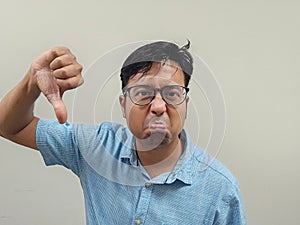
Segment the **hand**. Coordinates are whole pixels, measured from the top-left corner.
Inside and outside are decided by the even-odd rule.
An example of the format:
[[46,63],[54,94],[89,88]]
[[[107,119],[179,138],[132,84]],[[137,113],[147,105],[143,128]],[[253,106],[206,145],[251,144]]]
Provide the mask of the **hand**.
[[30,68],[31,74],[40,90],[46,97],[53,107],[57,118],[60,123],[66,122],[67,118],[67,111],[64,103],[62,100],[62,96],[65,91],[75,88],[79,86],[83,83],[83,79],[81,74],[82,66],[77,62],[76,57],[72,54],[68,48],[62,47],[54,47],[44,52],[35,59]]

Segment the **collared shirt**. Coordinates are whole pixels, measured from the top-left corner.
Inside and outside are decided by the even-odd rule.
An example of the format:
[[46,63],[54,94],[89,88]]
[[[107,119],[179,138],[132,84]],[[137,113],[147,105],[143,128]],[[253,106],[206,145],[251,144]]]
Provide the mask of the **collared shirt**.
[[152,179],[139,162],[134,145],[134,138],[129,129],[118,124],[107,122],[97,125],[71,125],[67,123],[62,125],[55,121],[39,120],[36,136],[37,145],[42,155],[46,165],[61,165],[71,170],[79,177],[84,194],[86,213],[86,221],[88,225],[110,225],[128,224],[163,225],[190,224],[219,225],[223,224],[238,225],[246,224],[246,220],[238,183],[234,176],[218,161],[201,149],[193,144],[188,136],[183,130],[180,137],[184,145],[184,151],[172,172],[162,174]]

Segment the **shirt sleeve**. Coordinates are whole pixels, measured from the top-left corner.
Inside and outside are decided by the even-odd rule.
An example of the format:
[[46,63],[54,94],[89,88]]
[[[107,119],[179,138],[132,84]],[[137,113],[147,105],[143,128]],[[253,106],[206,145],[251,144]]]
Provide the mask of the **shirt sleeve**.
[[220,222],[215,224],[237,225],[247,225],[247,221],[246,219],[245,212],[242,200],[240,189],[238,184],[235,184],[230,191],[229,195],[227,197],[223,198],[223,202],[224,204],[223,211],[220,215]]
[[80,172],[80,159],[81,157],[76,140],[74,126],[67,123],[63,124],[59,124],[57,121],[45,120],[39,120],[37,127],[36,134],[36,142],[38,149],[43,157],[44,161],[47,166],[56,165],[61,165],[73,171],[78,176]]

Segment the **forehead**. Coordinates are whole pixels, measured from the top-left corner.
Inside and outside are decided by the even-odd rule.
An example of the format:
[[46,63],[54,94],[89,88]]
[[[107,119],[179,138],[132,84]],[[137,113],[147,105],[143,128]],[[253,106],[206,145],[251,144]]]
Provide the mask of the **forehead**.
[[153,62],[152,66],[151,66],[150,70],[145,73],[138,73],[130,78],[128,82],[128,86],[139,85],[144,85],[161,86],[173,84],[184,86],[184,74],[180,66],[176,63],[172,61],[169,60],[165,62]]

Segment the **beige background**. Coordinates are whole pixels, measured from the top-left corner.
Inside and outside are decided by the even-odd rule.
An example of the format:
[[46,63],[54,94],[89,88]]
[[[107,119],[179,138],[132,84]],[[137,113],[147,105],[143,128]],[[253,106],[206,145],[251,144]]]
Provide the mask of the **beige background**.
[[[188,37],[192,42],[192,51],[201,57],[210,67],[223,90],[227,111],[227,126],[226,135],[218,158],[235,174],[240,183],[249,223],[255,225],[269,225],[298,224],[300,220],[299,209],[300,194],[299,196],[300,148],[299,140],[300,112],[300,78],[299,74],[300,44],[300,2],[291,0],[243,1],[215,1],[80,1],[36,0],[20,1],[1,1],[0,14],[1,40],[0,44],[1,70],[0,95],[1,97],[22,78],[34,57],[43,50],[55,45],[65,45],[71,48],[85,68],[89,67],[96,58],[115,47],[130,42],[158,39],[172,40],[183,45]],[[38,153],[16,145],[0,138],[0,225],[28,224],[32,225],[69,224],[76,225],[85,224],[83,198],[78,179],[68,171],[60,167],[45,168]],[[39,115],[46,118],[53,118],[53,113],[45,99],[40,98],[36,110]],[[70,92],[65,97],[66,104],[71,110],[74,92]],[[119,89],[119,83],[114,88]]]

